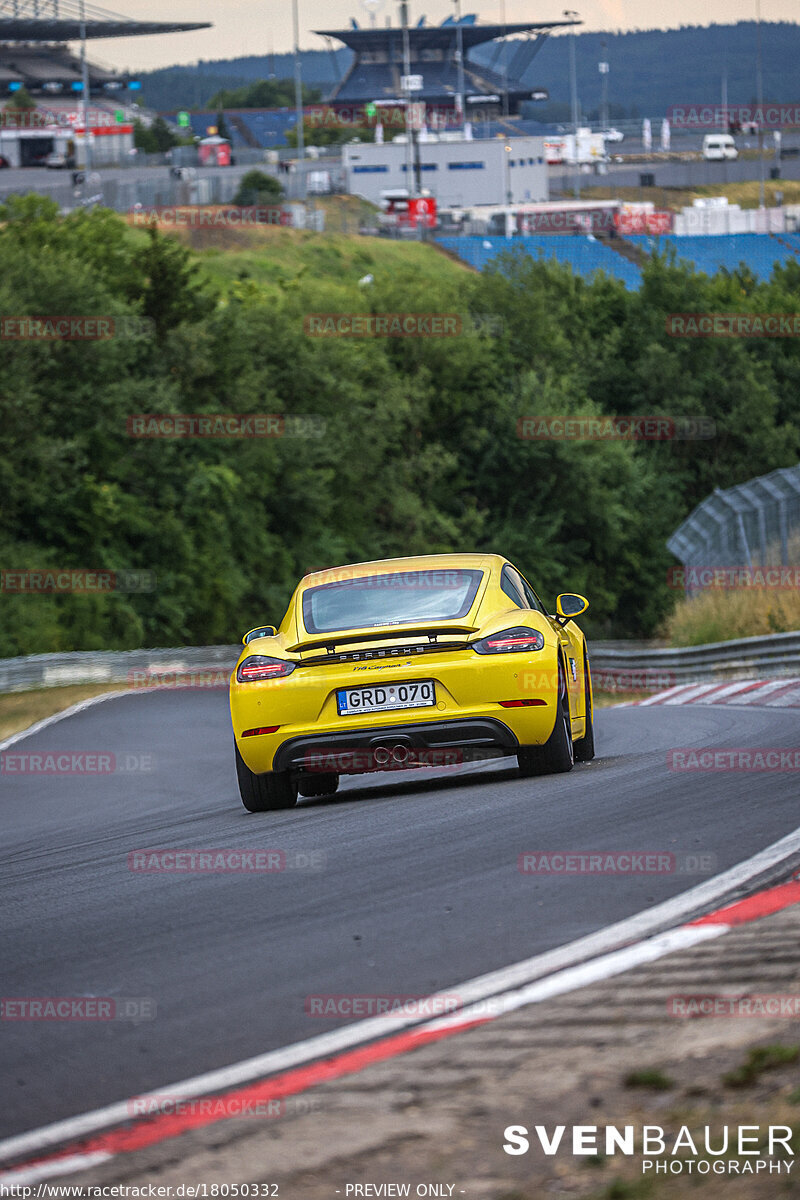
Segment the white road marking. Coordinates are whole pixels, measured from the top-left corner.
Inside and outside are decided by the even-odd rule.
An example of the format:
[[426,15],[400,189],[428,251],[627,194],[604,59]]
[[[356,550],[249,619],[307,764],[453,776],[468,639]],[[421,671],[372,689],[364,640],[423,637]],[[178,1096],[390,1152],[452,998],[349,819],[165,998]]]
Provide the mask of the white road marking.
[[[560,972],[516,991],[492,997],[488,1004],[493,1019],[525,1006],[543,1001],[612,977],[641,965],[652,962],[666,955],[714,938],[728,931],[730,927],[724,924],[696,926],[683,926]],[[424,1027],[431,1030],[461,1025],[487,1014],[487,1001],[481,1001],[456,1013],[432,1021]]]
[[687,703],[696,702],[698,698],[705,695],[719,686],[714,683],[699,684],[671,700],[667,701],[667,703],[682,705]]
[[52,1161],[10,1171],[0,1175],[4,1187],[19,1187],[39,1182],[49,1178],[75,1173],[106,1162],[114,1158],[113,1153],[99,1151],[84,1155],[71,1155]]
[[777,680],[775,681],[767,681],[761,682],[757,688],[754,688],[750,691],[734,697],[729,703],[747,705],[753,703],[760,705],[765,697],[785,687],[787,680]]
[[692,685],[681,684],[668,689],[639,702],[639,706],[648,706],[666,703],[669,698],[676,695],[684,690],[688,690]]
[[[624,949],[633,953],[638,948],[628,944],[663,932],[663,927],[679,923],[703,911],[710,911],[734,891],[800,850],[800,828],[745,861],[669,900],[566,945],[468,981],[428,999],[443,1002],[457,992],[465,1008],[514,989],[523,988],[567,968],[591,967],[587,960]],[[157,1089],[136,1098],[155,1100],[166,1092],[186,1099],[222,1091],[313,1061],[426,1022],[423,1018],[397,1015],[359,1021],[337,1030]],[[130,1120],[129,1102],[125,1100],[0,1141],[0,1161],[36,1153]],[[576,974],[565,991],[583,985]],[[682,936],[681,929],[667,929],[667,933]],[[653,938],[653,952],[664,943]],[[646,942],[638,952],[647,954]]]
[[750,680],[745,680],[728,684],[721,688],[708,702],[715,703],[719,700],[738,693],[751,686],[756,681]]
[[0,752],[21,741],[71,716],[102,703],[125,695],[146,693],[147,689],[143,692],[130,692],[126,690],[118,690],[106,693],[100,696],[84,700],[41,720],[0,742]]

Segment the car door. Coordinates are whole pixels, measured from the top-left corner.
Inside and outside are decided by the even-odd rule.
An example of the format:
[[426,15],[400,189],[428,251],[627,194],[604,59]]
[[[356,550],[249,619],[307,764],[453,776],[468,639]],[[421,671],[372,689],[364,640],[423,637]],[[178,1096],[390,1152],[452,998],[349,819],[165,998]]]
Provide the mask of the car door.
[[526,606],[545,615],[551,623],[558,635],[567,669],[567,680],[571,717],[582,715],[583,705],[582,663],[580,659],[580,647],[562,624],[548,613],[538,596],[522,575],[515,568],[509,567],[510,579],[519,587],[525,597]]

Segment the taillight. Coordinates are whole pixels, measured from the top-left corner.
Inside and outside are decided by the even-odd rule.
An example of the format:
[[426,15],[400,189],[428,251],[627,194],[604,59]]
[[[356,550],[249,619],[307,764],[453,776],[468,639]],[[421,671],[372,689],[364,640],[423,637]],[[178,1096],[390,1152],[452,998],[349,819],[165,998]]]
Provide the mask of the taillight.
[[296,663],[263,656],[249,656],[240,663],[236,673],[236,678],[239,683],[271,680],[287,676],[295,669]]
[[541,650],[544,646],[544,636],[541,632],[522,627],[514,627],[488,636],[471,645],[478,654],[491,654],[515,652],[528,652]]

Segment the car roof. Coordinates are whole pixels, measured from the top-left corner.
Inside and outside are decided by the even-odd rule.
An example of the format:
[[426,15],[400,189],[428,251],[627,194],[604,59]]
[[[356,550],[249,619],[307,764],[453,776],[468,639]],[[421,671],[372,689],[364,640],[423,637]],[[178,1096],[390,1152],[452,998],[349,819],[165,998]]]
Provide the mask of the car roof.
[[300,583],[303,588],[344,580],[363,577],[380,573],[400,573],[408,571],[454,569],[478,569],[483,571],[493,568],[499,570],[507,560],[502,555],[481,553],[450,553],[377,560],[328,568],[305,575]]

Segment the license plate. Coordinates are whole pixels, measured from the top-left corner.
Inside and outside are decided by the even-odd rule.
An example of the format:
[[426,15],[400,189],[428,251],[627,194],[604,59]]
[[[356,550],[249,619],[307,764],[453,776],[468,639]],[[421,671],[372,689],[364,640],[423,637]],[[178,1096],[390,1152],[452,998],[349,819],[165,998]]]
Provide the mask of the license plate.
[[406,683],[344,689],[337,692],[338,715],[351,715],[429,706],[435,705],[435,686],[433,681],[419,681]]

